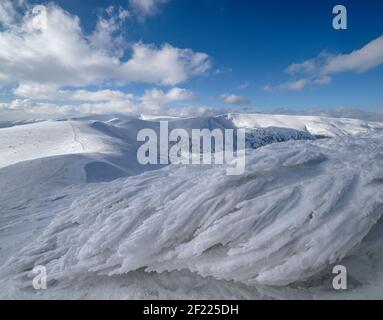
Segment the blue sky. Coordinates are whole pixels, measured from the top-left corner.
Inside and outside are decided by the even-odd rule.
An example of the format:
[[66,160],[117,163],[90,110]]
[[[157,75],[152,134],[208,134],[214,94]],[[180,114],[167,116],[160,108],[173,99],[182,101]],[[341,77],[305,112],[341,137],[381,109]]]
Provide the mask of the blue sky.
[[[316,107],[332,108],[343,107],[355,107],[372,110],[383,107],[383,55],[381,41],[361,52],[362,57],[349,55],[354,51],[362,48],[383,35],[383,3],[379,1],[344,0],[340,1],[318,0],[307,1],[295,0],[290,1],[212,0],[146,0],[155,3],[151,12],[141,12],[127,0],[114,1],[100,0],[61,0],[54,3],[71,15],[79,17],[83,35],[93,33],[104,10],[111,6],[126,9],[130,14],[119,26],[114,35],[123,37],[125,53],[120,57],[121,61],[129,60],[132,54],[131,46],[138,42],[160,48],[165,43],[182,50],[187,48],[208,55],[209,67],[201,72],[194,72],[185,79],[168,84],[160,80],[148,81],[124,81],[117,83],[95,81],[79,84],[59,83],[60,90],[115,90],[141,97],[149,90],[155,89],[164,94],[173,88],[187,90],[194,97],[164,100],[163,105],[171,104],[176,107],[188,106],[252,108],[266,110],[284,108],[301,110]],[[346,6],[348,14],[348,30],[334,30],[332,26],[332,9],[337,3]],[[16,97],[11,94],[19,79],[14,80],[3,86],[3,100],[9,102]],[[297,64],[307,61],[314,66],[312,72],[306,72],[300,66],[294,74],[285,71],[292,64]],[[328,72],[321,71],[329,62],[337,58]],[[351,60],[338,70],[335,65],[341,60]],[[28,1],[29,10],[34,4],[49,3],[43,1]],[[375,60],[365,71],[363,65],[368,64],[371,54]],[[324,58],[317,57],[322,53]]]

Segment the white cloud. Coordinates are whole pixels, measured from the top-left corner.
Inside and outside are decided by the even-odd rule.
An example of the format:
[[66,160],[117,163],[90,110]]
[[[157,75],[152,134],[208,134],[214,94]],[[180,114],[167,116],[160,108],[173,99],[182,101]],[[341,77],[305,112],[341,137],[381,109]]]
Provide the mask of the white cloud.
[[320,85],[324,85],[328,84],[332,82],[332,78],[330,76],[324,75],[322,76],[321,76],[314,78],[312,82],[315,84]]
[[308,84],[308,80],[306,79],[300,79],[295,81],[294,81],[283,84],[279,87],[282,90],[292,90],[297,91],[301,90]]
[[239,84],[237,88],[240,90],[244,90],[248,88],[250,86],[250,82],[248,81],[245,82],[240,84]]
[[23,110],[30,109],[30,108],[33,104],[33,102],[31,100],[27,99],[17,99],[15,100],[14,100],[9,103],[1,103],[0,106],[0,111],[1,109],[16,110]]
[[133,98],[133,94],[126,94],[120,91],[107,89],[95,91],[81,90],[59,90],[56,86],[52,85],[38,84],[26,84],[22,83],[13,91],[14,95],[25,98],[37,100],[64,100],[87,101],[115,101],[128,100]]
[[85,103],[77,105],[72,105],[68,104],[60,105],[52,103],[37,103],[27,99],[17,99],[10,103],[0,103],[0,110],[3,116],[2,119],[15,120],[25,120],[26,116],[32,119],[46,119],[64,117],[77,117],[85,115],[112,113],[126,113],[134,115],[140,115],[144,114],[183,117],[208,116],[212,116],[229,112],[229,109],[219,109],[203,106],[178,106],[173,108],[169,106],[159,109],[146,108],[142,103],[136,104],[131,102],[113,101],[102,103]]
[[219,68],[215,70],[214,73],[215,75],[219,75],[231,73],[232,71],[232,69],[230,68]]
[[[276,86],[267,85],[262,89],[265,91],[269,92],[290,91],[299,91],[305,88],[308,84],[312,83],[312,80],[308,78],[302,78],[300,79],[286,82]],[[316,83],[319,84],[323,84],[327,83],[328,80],[324,78],[318,79],[320,78],[314,80],[316,81],[320,81],[323,83]]]
[[320,107],[308,108],[300,110],[288,109],[284,108],[280,108],[272,110],[263,110],[258,112],[270,114],[275,114],[282,115],[280,114],[293,115],[308,115],[328,117],[341,118],[348,118],[359,119],[367,121],[383,121],[383,116],[382,109],[377,109],[374,111],[369,111],[355,107],[347,106],[349,107],[332,107],[326,108]]
[[277,86],[266,85],[263,89],[267,91],[301,90],[306,86],[310,84],[321,85],[325,85],[331,83],[333,74],[344,72],[365,72],[383,64],[383,36],[381,36],[370,42],[361,48],[348,54],[333,55],[323,50],[317,57],[298,63],[291,64],[285,71],[288,75],[302,77],[298,80],[293,80]]
[[343,54],[332,57],[322,69],[322,73],[327,74],[337,73],[342,72],[349,71],[364,72],[383,64],[383,36],[381,36],[376,39],[370,42],[358,50],[356,50],[348,54]]
[[[163,112],[173,103],[194,99],[191,91],[177,87],[167,90],[156,89],[146,90],[142,97],[114,89],[89,90],[88,87],[113,88],[114,83],[122,84],[136,82],[173,86],[206,72],[210,67],[210,60],[208,54],[195,52],[190,49],[180,49],[164,43],[161,47],[141,42],[128,44],[121,31],[125,21],[131,17],[130,11],[120,8],[110,7],[100,14],[94,31],[86,35],[81,27],[79,18],[70,14],[54,4],[22,7],[24,1],[19,0],[20,6],[15,6],[16,2],[5,0],[0,5],[0,81],[0,85],[13,88],[14,101],[0,103],[0,111],[2,116],[12,117],[21,115],[46,118],[57,116],[77,116],[81,114],[108,113],[122,113]],[[125,58],[128,46],[131,52],[130,58]]]
[[225,93],[227,94],[222,94],[220,97],[223,102],[227,104],[235,105],[239,105],[241,106],[250,104],[251,102],[250,100],[244,97],[232,94],[229,94]]
[[209,56],[204,53],[196,53],[189,49],[179,49],[167,44],[159,48],[152,45],[137,43],[132,46],[133,57],[125,61],[121,60],[121,38],[112,36],[119,22],[127,17],[128,13],[123,11],[117,11],[116,16],[110,17],[106,20],[100,20],[94,32],[89,36],[85,35],[81,28],[79,18],[68,13],[56,5],[51,4],[47,6],[36,6],[26,12],[21,22],[13,25],[0,32],[0,82],[5,83],[24,82],[47,83],[58,85],[81,86],[103,83],[109,81],[118,81],[152,83],[164,85],[175,85],[184,81],[193,76],[202,74],[210,68]]
[[29,99],[17,99],[9,103],[0,103],[0,110],[6,113],[19,112],[24,115],[44,117],[75,116],[90,114],[119,113],[136,113],[140,111],[140,106],[129,101],[113,101],[93,103],[71,104],[63,104],[35,102]]
[[130,15],[129,11],[121,7],[117,8],[110,6],[105,11],[104,16],[99,16],[96,26],[94,31],[89,38],[91,46],[107,53],[112,54],[118,57],[122,57],[124,53],[124,48],[125,44],[124,39],[118,32],[122,29],[125,22]]
[[301,73],[312,73],[316,68],[316,63],[314,59],[306,61],[305,61],[301,63],[294,63],[289,66],[288,67],[285,71],[287,74],[294,75]]
[[272,86],[268,85],[264,88],[266,91],[289,90],[301,90],[309,84],[324,85],[331,83],[333,74],[350,71],[357,72],[365,72],[383,64],[383,36],[381,36],[374,40],[373,40],[361,48],[348,54],[333,55],[323,50],[317,57],[298,63],[291,64],[285,71],[288,74],[292,76],[301,76],[301,79],[294,81],[290,81],[284,84],[277,86]]
[[25,0],[1,0],[0,5],[0,26],[2,25],[6,27],[8,27],[11,25],[20,18],[20,16],[18,12],[18,9],[22,8],[25,4]]
[[147,90],[144,95],[140,99],[144,107],[151,110],[157,110],[166,106],[170,104],[170,103],[186,101],[193,99],[193,93],[188,90],[176,87],[169,90],[169,91],[165,92],[159,89],[155,89]]
[[104,89],[104,90],[95,91],[81,90],[77,90],[72,93],[71,92],[70,100],[87,101],[100,101],[98,102],[107,101],[125,101],[133,99],[134,96],[131,94],[126,94],[120,91],[112,90],[108,89]]
[[269,85],[265,85],[263,88],[264,91],[268,92],[272,92],[274,89],[274,87],[268,84]]
[[345,54],[332,55],[325,51],[321,53],[316,57],[300,63],[293,63],[286,69],[286,73],[293,75],[299,74],[320,75],[329,75],[337,73],[350,71],[353,72],[365,72],[383,64],[383,36],[381,36],[368,43],[360,49],[352,51],[351,53]]
[[224,114],[228,112],[228,110],[224,109],[218,109],[205,106],[200,106],[196,107],[192,106],[194,107],[189,107],[173,108],[167,109],[164,114],[171,116],[182,117],[186,117],[206,116],[214,116]]
[[25,114],[36,115],[67,116],[85,114],[118,113],[140,113],[145,112],[158,113],[170,108],[172,103],[187,101],[193,99],[193,93],[185,89],[176,87],[166,91],[155,88],[145,91],[144,95],[139,97],[116,90],[100,90],[96,91],[80,90],[59,90],[56,86],[48,85],[22,84],[14,90],[14,94],[22,99],[16,99],[8,103],[4,103],[0,104],[0,110],[10,112],[17,111]]
[[133,46],[133,54],[132,58],[121,66],[120,72],[131,77],[137,82],[145,82],[169,85],[174,85],[186,81],[190,76],[204,74],[210,67],[210,62],[207,54],[203,53],[195,53],[189,49],[181,49],[175,48],[170,45],[166,44],[159,49],[153,46],[138,43]]
[[140,17],[151,16],[157,14],[161,6],[167,3],[170,0],[130,0],[129,2],[131,7]]
[[315,57],[305,61],[297,63],[292,63],[286,68],[285,73],[291,76],[299,76],[314,77],[320,75],[322,69],[328,62],[333,56],[332,54],[325,50],[323,50],[319,55]]

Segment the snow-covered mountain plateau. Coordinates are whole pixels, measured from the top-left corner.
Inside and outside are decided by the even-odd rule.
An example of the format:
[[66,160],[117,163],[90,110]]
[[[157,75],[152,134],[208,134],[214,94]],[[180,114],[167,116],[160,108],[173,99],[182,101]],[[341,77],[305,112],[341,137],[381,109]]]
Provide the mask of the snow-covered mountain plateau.
[[[383,123],[341,118],[234,113],[211,117],[181,118],[136,117],[117,115],[9,124],[0,129],[0,298],[79,298],[154,299],[203,298],[207,299],[236,298],[248,299],[287,298],[383,298]],[[141,165],[137,160],[137,151],[142,143],[137,141],[137,133],[142,129],[160,130],[160,121],[167,120],[170,129],[246,130],[246,166],[243,174],[234,176],[225,174],[226,165]],[[335,291],[332,286],[332,269],[335,264],[347,267],[349,291]],[[34,290],[32,269],[39,264],[47,269],[47,290]]]

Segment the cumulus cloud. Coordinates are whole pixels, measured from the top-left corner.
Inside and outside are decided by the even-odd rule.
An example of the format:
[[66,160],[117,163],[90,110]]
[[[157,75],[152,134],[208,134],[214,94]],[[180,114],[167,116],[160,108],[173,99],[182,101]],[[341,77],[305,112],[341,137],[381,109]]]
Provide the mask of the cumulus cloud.
[[1,0],[0,5],[0,27],[2,26],[9,27],[19,19],[20,19],[20,15],[18,11],[20,9],[24,7],[25,5],[25,1],[23,0]]
[[138,43],[133,46],[133,54],[132,58],[121,66],[120,72],[130,77],[132,81],[154,83],[168,85],[175,85],[184,82],[191,76],[202,74],[210,68],[210,62],[207,54],[203,53],[195,53],[189,49],[181,49],[175,48],[170,45],[166,44],[159,49],[153,46]]
[[129,1],[131,9],[142,18],[148,16],[152,16],[158,13],[159,10],[162,5],[166,4],[169,0],[131,0]]
[[176,87],[166,91],[156,88],[148,90],[141,96],[137,96],[119,91],[110,89],[93,91],[85,90],[61,90],[52,85],[20,84],[14,91],[14,95],[20,97],[8,103],[0,103],[0,111],[9,113],[17,111],[28,115],[69,116],[84,114],[121,113],[130,113],[137,114],[145,112],[158,114],[172,107],[172,104],[193,99],[193,93],[185,89]]
[[227,104],[235,105],[239,105],[241,106],[250,104],[251,102],[250,100],[244,97],[232,94],[229,94],[225,93],[227,94],[222,94],[220,97],[223,102]]
[[20,114],[36,117],[48,117],[71,116],[75,116],[93,114],[116,113],[138,113],[140,110],[140,106],[130,101],[113,101],[76,104],[60,104],[48,102],[38,102],[28,99],[17,99],[9,103],[0,103],[0,110],[6,113],[4,115],[19,114],[16,112],[21,112]]
[[84,89],[76,90],[61,90],[57,87],[53,85],[39,84],[27,84],[21,83],[17,88],[13,90],[14,95],[25,98],[37,100],[65,100],[88,101],[115,101],[128,100],[133,98],[133,94],[126,94],[120,91],[107,89],[95,91],[83,90]]
[[177,88],[173,88],[166,92],[160,89],[155,89],[147,90],[143,96],[140,99],[144,108],[152,110],[157,110],[166,106],[170,104],[170,103],[186,101],[193,99],[193,93],[187,89]]
[[[99,113],[138,113],[169,108],[172,103],[193,99],[193,95],[190,91],[176,87],[168,90],[156,89],[147,90],[141,97],[115,89],[120,86],[134,82],[173,87],[191,78],[205,73],[210,67],[210,58],[206,53],[196,52],[190,49],[181,49],[165,43],[159,47],[141,42],[129,43],[123,31],[125,23],[134,14],[124,8],[111,6],[99,14],[95,29],[89,33],[85,33],[81,27],[80,19],[53,3],[46,5],[27,5],[24,0],[0,0],[0,86],[11,88],[14,96],[13,101],[0,103],[1,116],[21,114],[37,116],[64,116]],[[151,15],[158,9],[159,1],[137,3],[134,11],[140,6],[142,14]],[[88,90],[95,87],[101,88],[97,90]]]
[[274,86],[268,85],[263,88],[267,91],[290,90],[301,90],[306,86],[310,84],[319,85],[325,85],[330,83],[334,74],[345,72],[366,72],[383,64],[383,35],[365,45],[359,49],[347,54],[339,54],[337,55],[331,54],[326,51],[322,51],[317,57],[298,63],[291,64],[285,71],[288,75],[301,78],[297,80],[292,80],[280,85]]
[[92,47],[118,57],[122,57],[124,53],[125,42],[123,36],[119,33],[123,28],[125,21],[129,18],[130,14],[129,11],[121,7],[117,8],[111,6],[106,9],[104,13],[99,16],[95,29],[89,38],[90,43]]
[[209,56],[204,53],[196,53],[189,49],[181,49],[165,44],[159,48],[153,45],[141,43],[135,43],[132,47],[132,56],[126,60],[122,60],[121,47],[121,38],[113,36],[120,21],[128,17],[128,12],[119,10],[112,15],[113,11],[109,11],[109,18],[99,20],[95,31],[89,36],[85,34],[81,28],[79,18],[70,14],[54,4],[45,6],[39,5],[27,10],[22,20],[17,24],[5,28],[0,33],[0,79],[1,83],[25,82],[48,83],[59,85],[82,86],[110,81],[136,82],[151,83],[172,86],[185,81],[190,77],[204,73],[210,66]]

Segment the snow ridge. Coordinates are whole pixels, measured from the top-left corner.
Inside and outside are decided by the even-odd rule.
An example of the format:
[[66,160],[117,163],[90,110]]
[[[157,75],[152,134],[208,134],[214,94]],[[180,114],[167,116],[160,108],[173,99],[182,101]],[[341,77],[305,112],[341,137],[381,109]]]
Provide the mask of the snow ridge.
[[[273,297],[323,295],[325,291],[321,280],[333,263],[348,263],[352,283],[362,290],[374,282],[377,288],[370,291],[380,298],[383,285],[383,236],[383,124],[343,119],[230,114],[214,117],[169,119],[169,128],[200,129],[246,128],[246,171],[242,176],[226,176],[226,166],[139,166],[136,162],[136,133],[142,128],[159,129],[159,122],[126,117],[41,122],[0,129],[0,239],[0,275],[1,297],[66,297],[73,296],[98,298],[114,292],[115,297],[166,298],[182,290],[182,298],[192,298],[201,293],[192,283],[197,283],[205,289],[206,298],[259,297],[263,294]],[[40,263],[48,268],[50,290],[36,293],[31,287],[32,267]],[[156,287],[157,293],[148,295],[148,288]],[[333,138],[317,139],[319,135]],[[217,288],[217,296],[211,288]]]
[[201,275],[251,285],[264,285],[283,286],[307,280],[319,274],[329,265],[342,259],[359,245],[383,214],[383,147],[381,143],[382,135],[370,134],[357,137],[346,137],[313,141],[293,141],[248,151],[246,173],[241,176],[226,176],[223,167],[187,166],[169,166],[160,170],[108,183],[88,186],[69,208],[60,212],[39,238],[11,260],[6,267],[16,271],[17,278],[29,283],[30,269],[34,264],[46,264],[52,281],[63,284],[78,277],[90,276],[97,277],[127,274],[140,270],[162,272],[166,271],[187,270]]

